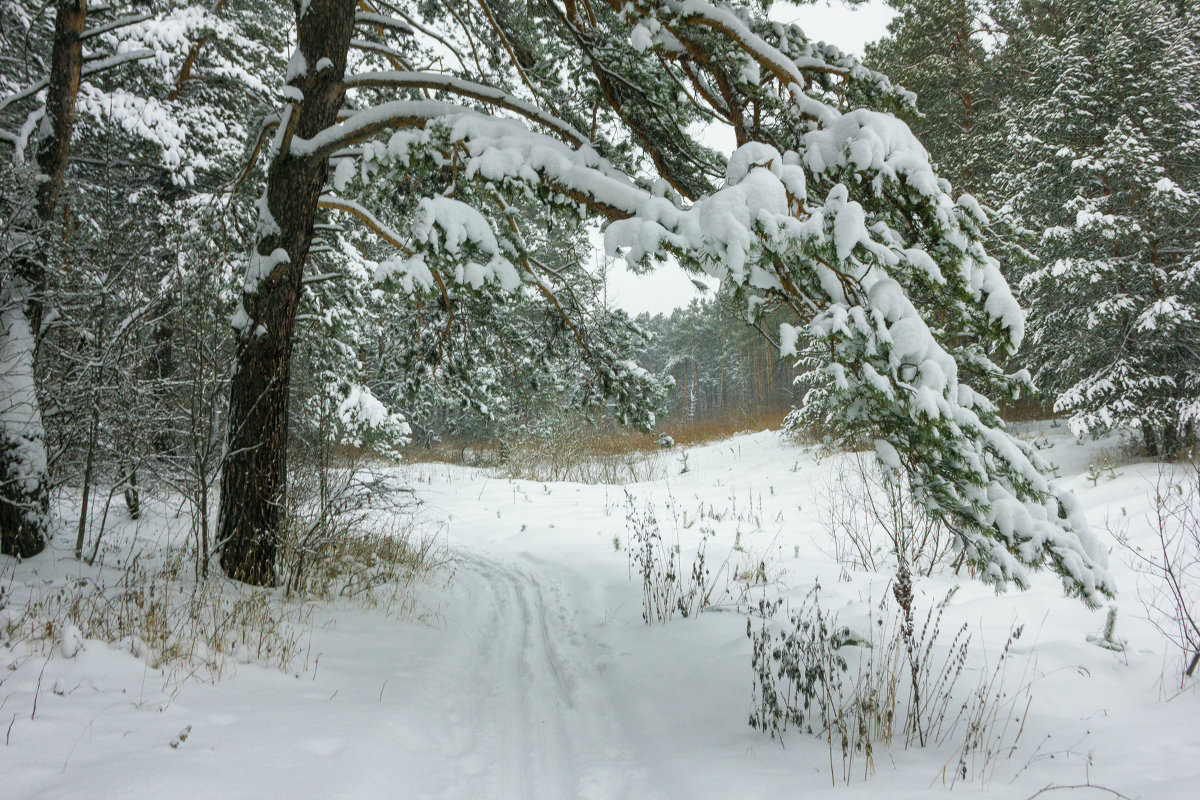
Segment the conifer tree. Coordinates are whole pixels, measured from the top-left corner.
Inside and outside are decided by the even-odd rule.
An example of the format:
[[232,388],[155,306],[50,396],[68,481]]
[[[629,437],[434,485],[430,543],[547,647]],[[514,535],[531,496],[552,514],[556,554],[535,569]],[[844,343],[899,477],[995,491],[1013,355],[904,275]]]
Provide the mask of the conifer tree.
[[[6,184],[0,214],[6,233],[0,268],[3,322],[0,326],[0,371],[8,388],[0,402],[0,550],[26,556],[41,549],[49,532],[46,489],[50,464],[63,464],[64,451],[47,452],[49,440],[78,448],[75,400],[103,423],[129,418],[130,409],[112,407],[81,383],[76,394],[53,393],[53,433],[48,439],[43,423],[44,375],[67,376],[79,342],[131,315],[120,331],[129,336],[140,320],[158,319],[166,330],[170,322],[140,306],[159,307],[180,259],[199,255],[182,243],[212,242],[214,231],[197,232],[195,213],[241,161],[246,113],[256,92],[274,83],[273,71],[281,75],[284,63],[273,57],[287,33],[274,6],[225,0],[212,4],[171,0],[164,2],[91,4],[78,0],[49,4],[16,0],[0,10],[0,132]],[[106,238],[131,225],[136,230],[120,244],[141,240],[144,246],[122,253],[118,270],[106,269],[100,290],[88,263],[117,255]],[[103,295],[117,275],[129,286],[124,310],[96,300],[77,302],[87,290]],[[138,364],[124,363],[125,378],[138,375]]]
[[944,176],[953,179],[956,188],[982,198],[990,189],[997,162],[997,151],[1003,141],[1002,103],[1012,76],[998,75],[988,50],[1001,32],[993,18],[991,0],[891,0],[897,15],[888,25],[888,36],[866,47],[866,61],[915,95],[917,112],[904,114],[921,142],[929,150]]
[[[10,29],[27,34],[33,51],[23,73],[6,70],[0,98],[0,112],[33,99],[16,129],[4,130],[0,138],[12,147],[19,174],[11,176],[3,214],[6,235],[0,261],[0,375],[7,390],[0,402],[0,554],[30,556],[42,551],[48,535],[47,457],[41,407],[35,376],[36,351],[44,319],[46,276],[44,236],[57,208],[69,159],[82,78],[149,54],[134,50],[84,58],[84,41],[131,20],[123,17],[88,28],[87,0],[60,0],[53,4],[53,18],[17,4],[3,10],[0,20]],[[19,61],[15,47],[3,56],[15,65]],[[34,156],[25,169],[27,148]]]
[[[995,0],[977,5],[948,0],[904,0],[889,39],[870,50],[884,69],[919,91],[926,142],[946,169],[959,172],[994,214],[989,240],[1030,311],[1026,356],[1038,384],[1080,436],[1118,430],[1133,433],[1149,452],[1170,456],[1195,439],[1197,406],[1197,295],[1198,144],[1198,23],[1195,3],[1112,0]],[[969,138],[962,123],[963,91],[974,91],[979,75],[987,86],[986,135]],[[954,63],[952,40],[969,27],[954,23],[971,15],[976,19],[967,62]]]
[[1006,46],[1005,62],[1026,64],[1032,73],[1028,99],[1014,101],[1009,124],[1010,167],[1001,177],[1001,187],[1025,227],[1042,232],[1031,248],[1037,260],[1021,280],[1020,292],[1031,308],[1028,354],[1038,384],[1055,398],[1055,409],[1067,414],[1077,435],[1122,430],[1134,432],[1149,452],[1170,456],[1195,439],[1200,387],[1200,235],[1195,224],[1200,217],[1200,72],[1196,10],[1157,0],[1073,0],[1024,6]]
[[[289,64],[284,108],[273,117],[267,185],[238,315],[239,363],[232,387],[230,453],[222,482],[222,564],[230,575],[251,582],[272,582],[274,541],[286,479],[287,390],[297,304],[318,208],[348,215],[395,249],[387,274],[394,280],[432,286],[494,286],[507,293],[545,282],[544,268],[531,257],[516,203],[536,201],[580,217],[606,220],[606,247],[634,263],[673,257],[741,292],[751,319],[773,306],[789,309],[793,322],[780,325],[782,350],[793,353],[802,326],[824,344],[829,424],[841,436],[875,438],[878,457],[890,469],[907,471],[917,497],[955,524],[963,557],[990,583],[1025,585],[1029,569],[1049,563],[1070,591],[1093,603],[1112,590],[1102,553],[1067,499],[1055,494],[1032,450],[1007,434],[987,394],[1016,391],[1024,378],[1003,373],[991,358],[1010,354],[1022,338],[1023,316],[981,239],[985,216],[970,196],[953,197],[906,126],[882,110],[905,100],[889,81],[834,48],[813,43],[798,28],[763,20],[743,5],[703,2],[444,4],[450,18],[420,20],[400,4],[380,2],[363,12],[351,0],[313,0],[298,7],[299,45]],[[328,187],[331,159],[372,181],[402,174],[398,228],[392,228],[351,187]],[[686,134],[690,120],[717,119],[732,126],[740,148],[727,163]],[[432,38],[452,52],[421,71],[412,66]],[[360,50],[385,56],[389,69],[361,71]],[[397,32],[390,44],[367,41],[357,31]]]

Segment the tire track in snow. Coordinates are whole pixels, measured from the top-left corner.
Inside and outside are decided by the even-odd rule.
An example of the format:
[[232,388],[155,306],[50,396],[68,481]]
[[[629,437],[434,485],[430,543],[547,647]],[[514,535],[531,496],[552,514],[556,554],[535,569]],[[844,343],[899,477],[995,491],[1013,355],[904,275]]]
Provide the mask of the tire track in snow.
[[528,564],[494,561],[469,552],[454,554],[460,569],[481,585],[478,600],[491,606],[487,614],[474,616],[479,643],[472,655],[466,711],[450,723],[476,727],[461,761],[475,768],[458,770],[452,797],[554,800],[558,798],[584,798],[588,800],[646,795],[632,792],[630,765],[614,720],[595,684],[598,646],[579,631],[572,595],[544,569],[533,570]]

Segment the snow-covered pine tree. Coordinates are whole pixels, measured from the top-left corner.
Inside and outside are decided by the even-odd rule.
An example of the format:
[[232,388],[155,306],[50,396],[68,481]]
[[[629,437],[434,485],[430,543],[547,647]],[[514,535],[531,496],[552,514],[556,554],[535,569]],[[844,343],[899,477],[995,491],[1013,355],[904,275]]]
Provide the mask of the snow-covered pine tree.
[[[604,307],[602,275],[589,265],[591,247],[587,229],[579,216],[538,200],[509,198],[497,220],[504,237],[521,250],[541,280],[523,282],[518,290],[456,274],[457,248],[475,246],[469,241],[447,243],[448,253],[427,253],[424,272],[410,270],[407,260],[369,231],[347,232],[347,239],[374,259],[359,258],[366,277],[360,306],[373,318],[368,338],[377,350],[371,358],[372,385],[426,431],[433,418],[486,426],[504,439],[534,425],[534,409],[583,410],[644,428],[652,427],[662,391],[658,382],[629,363],[645,341],[644,333],[622,312]],[[333,189],[371,207],[378,220],[392,230],[420,228],[420,192],[402,190],[420,175],[384,156],[341,160]]]
[[887,37],[866,47],[866,61],[915,94],[919,113],[910,112],[903,115],[923,145],[929,149],[942,176],[952,177],[956,188],[981,198],[989,188],[997,162],[997,150],[1003,145],[1001,103],[1012,76],[998,75],[988,54],[1001,33],[992,18],[992,0],[890,0],[897,14],[889,24]]
[[152,55],[146,50],[114,51],[103,44],[104,34],[145,18],[147,14],[119,15],[112,6],[89,21],[86,0],[56,0],[52,16],[45,5],[10,3],[0,13],[6,40],[0,102],[0,140],[12,147],[13,174],[7,176],[3,213],[4,245],[0,258],[0,374],[7,390],[0,402],[0,553],[26,557],[43,550],[48,534],[47,452],[35,371],[36,350],[43,326],[46,282],[45,237],[59,201],[71,151],[78,100],[86,78]]
[[1031,307],[1027,352],[1039,386],[1055,396],[1055,408],[1067,415],[1078,436],[1120,430],[1134,433],[1149,452],[1170,456],[1195,439],[1200,408],[1200,153],[1200,14],[1193,3],[1132,0],[1072,0],[1025,5],[1009,23],[1004,62],[1024,65],[1031,79],[1009,112],[1011,157],[1001,185],[1025,227],[1044,232],[1032,248],[1038,260],[1021,281],[1021,294]]
[[[1102,551],[1066,498],[1055,494],[1031,449],[1007,434],[987,394],[1021,387],[1024,377],[1004,375],[990,355],[1011,353],[1022,337],[1023,315],[980,240],[984,216],[970,197],[953,198],[906,125],[878,109],[903,99],[890,83],[832,47],[811,43],[799,28],[759,19],[747,6],[694,0],[443,4],[448,16],[422,21],[404,6],[382,1],[362,12],[352,0],[313,0],[298,7],[298,38],[270,145],[267,189],[259,206],[258,231],[235,324],[240,334],[222,498],[223,567],[235,578],[260,584],[274,581],[274,535],[285,484],[286,394],[298,296],[318,207],[346,212],[397,249],[390,275],[430,283],[493,284],[508,292],[543,280],[508,211],[519,200],[547,202],[567,213],[607,220],[606,246],[634,263],[671,256],[742,290],[752,317],[772,302],[791,309],[795,324],[780,326],[785,350],[792,350],[803,325],[828,348],[829,424],[842,436],[871,436],[886,468],[907,471],[918,499],[954,524],[963,556],[990,583],[1026,585],[1029,569],[1049,562],[1069,591],[1093,603],[1113,590]],[[330,160],[382,163],[405,174],[411,218],[400,230],[387,227],[370,208],[328,186]],[[739,149],[726,164],[685,132],[694,119],[722,120],[735,130]],[[392,63],[388,70],[359,72],[350,51],[382,52]],[[401,35],[392,45],[366,41],[360,33],[384,29]],[[438,58],[422,60],[406,42],[442,45]]]

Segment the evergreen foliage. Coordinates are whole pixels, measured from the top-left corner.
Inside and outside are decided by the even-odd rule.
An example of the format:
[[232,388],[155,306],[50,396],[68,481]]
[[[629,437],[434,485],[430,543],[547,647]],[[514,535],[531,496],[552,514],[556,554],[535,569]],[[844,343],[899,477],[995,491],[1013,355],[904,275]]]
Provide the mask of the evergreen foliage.
[[[988,583],[1026,585],[1031,568],[1050,564],[1070,591],[1093,604],[1112,591],[1103,553],[1069,499],[1053,490],[1033,449],[1006,433],[991,398],[1025,390],[1027,375],[1001,369],[1024,338],[1024,316],[987,249],[987,217],[977,202],[939,177],[909,128],[890,113],[911,103],[911,95],[833,46],[813,42],[798,27],[769,21],[756,5],[688,0],[395,3],[310,0],[257,17],[253,5],[163,3],[85,41],[139,63],[79,89],[81,110],[135,135],[136,163],[158,162],[152,218],[174,232],[154,237],[130,286],[114,285],[111,295],[132,306],[185,281],[189,263],[203,262],[203,274],[239,276],[214,289],[214,306],[233,300],[233,358],[219,532],[222,565],[235,579],[270,584],[287,485],[287,442],[305,423],[336,409],[338,435],[359,446],[403,439],[409,427],[399,415],[453,402],[504,419],[529,394],[608,408],[620,420],[649,426],[661,383],[631,360],[645,339],[638,325],[596,303],[595,281],[579,251],[590,225],[601,224],[607,251],[642,269],[668,259],[714,278],[748,321],[777,331],[781,356],[813,355],[812,412],[842,441],[873,439],[881,464],[906,473],[915,498],[953,526],[962,558]],[[39,110],[30,75],[6,79],[6,139],[22,152],[21,133]],[[716,121],[732,127],[739,149],[728,159],[700,144],[697,126]],[[101,218],[117,201],[79,181]],[[231,204],[219,218],[199,211],[218,198]],[[142,362],[162,361],[163,348],[145,347]],[[101,125],[88,130],[102,143],[118,140]],[[231,256],[239,241],[249,243],[248,257]]]
[[[1135,433],[1148,452],[1173,456],[1195,440],[1200,382],[1200,288],[1197,283],[1200,243],[1196,225],[1200,208],[1200,108],[1200,18],[1194,3],[1117,0],[1009,0],[949,5],[943,0],[904,1],[889,38],[871,50],[874,62],[918,92],[926,116],[920,124],[936,160],[952,172],[957,170],[1010,227],[994,231],[1007,273],[1030,311],[1025,358],[1036,380],[1080,436],[1118,430]],[[968,93],[984,111],[974,125],[964,118]],[[953,50],[965,33],[970,46]],[[931,25],[933,20],[959,20],[957,24]],[[963,52],[958,62],[945,54]]]

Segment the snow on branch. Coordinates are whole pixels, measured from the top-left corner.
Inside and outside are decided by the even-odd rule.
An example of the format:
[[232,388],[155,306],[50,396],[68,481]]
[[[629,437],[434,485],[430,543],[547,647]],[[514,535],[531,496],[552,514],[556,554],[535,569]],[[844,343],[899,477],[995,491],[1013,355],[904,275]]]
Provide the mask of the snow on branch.
[[[94,75],[134,61],[155,57],[154,51],[143,49],[136,49],[85,62],[80,73],[82,77]],[[44,105],[30,113],[21,131],[17,134],[5,133],[0,139],[13,143],[17,158],[21,157],[27,143],[32,127],[44,114]],[[0,99],[0,113],[13,104],[36,95],[49,85],[49,78],[39,81],[19,91]]]
[[351,113],[342,121],[319,132],[309,140],[298,136],[291,138],[290,153],[297,157],[327,158],[337,151],[368,138],[383,131],[401,128],[422,128],[432,119],[463,113],[466,109],[449,103],[430,100],[401,100],[387,102],[364,110]]
[[413,35],[414,30],[408,23],[396,18],[383,14],[358,11],[355,15],[355,25],[366,25],[390,29],[408,35]]
[[143,12],[117,18],[109,22],[103,24],[95,28],[88,29],[82,32],[79,37],[81,41],[109,32],[130,26],[153,18],[153,12]]
[[[631,3],[621,3],[616,0],[610,0],[610,4],[616,11],[625,13],[633,22],[635,31],[661,27],[677,42],[684,38],[681,28],[689,26],[704,26],[719,32],[783,85],[788,92],[797,111],[803,117],[823,124],[838,118],[838,111],[831,106],[806,94],[804,90],[809,81],[802,70],[843,74],[843,70],[831,66],[819,59],[809,59],[803,62],[803,68],[778,49],[756,34],[730,8],[699,0],[686,0],[681,3],[658,3],[647,0]],[[656,12],[664,12],[659,18]],[[648,38],[643,44],[650,45]]]
[[447,75],[425,72],[406,72],[394,71],[363,73],[347,76],[345,82],[348,88],[411,88],[443,91],[483,101],[519,114],[552,130],[575,144],[580,145],[587,143],[588,138],[568,123],[546,112],[538,106],[515,97],[497,88]]
[[666,199],[652,197],[588,146],[573,149],[553,137],[534,133],[518,121],[493,117],[454,104],[430,100],[390,102],[354,113],[342,122],[322,131],[310,139],[293,138],[290,152],[296,156],[328,157],[350,145],[360,142],[382,131],[409,128],[423,129],[434,121],[446,125],[451,140],[466,145],[470,158],[466,177],[479,175],[488,181],[519,180],[534,184],[543,183],[610,220],[646,213],[652,219],[662,214],[673,214],[675,207]]
[[88,76],[114,68],[133,61],[143,60],[155,57],[155,52],[147,49],[137,49],[119,53],[92,61],[86,61],[81,71],[81,76]]
[[378,54],[383,56],[395,64],[402,65],[407,65],[408,62],[402,53],[386,45],[368,41],[363,39],[352,39],[350,43],[351,47],[357,49]]
[[326,194],[319,198],[318,207],[350,214],[360,220],[373,232],[386,242],[406,255],[412,255],[413,251],[405,242],[402,236],[377,218],[373,213],[355,201]]

